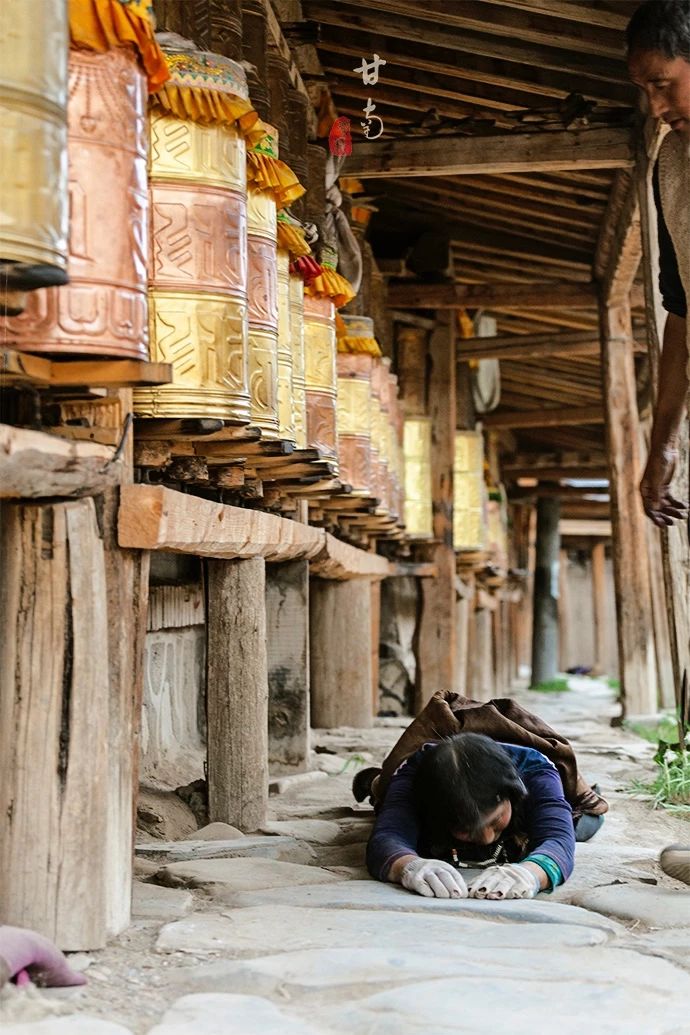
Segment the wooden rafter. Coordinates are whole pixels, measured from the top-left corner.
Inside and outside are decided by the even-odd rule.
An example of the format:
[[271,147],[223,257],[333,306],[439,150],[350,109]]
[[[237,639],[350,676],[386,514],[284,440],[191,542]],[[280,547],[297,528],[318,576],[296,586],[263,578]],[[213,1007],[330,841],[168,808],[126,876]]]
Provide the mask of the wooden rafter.
[[395,308],[445,309],[466,306],[478,306],[489,308],[505,304],[522,308],[549,309],[567,307],[577,307],[591,308],[596,302],[597,295],[594,285],[562,282],[535,284],[511,283],[476,285],[442,284],[390,284],[388,290],[388,306]]

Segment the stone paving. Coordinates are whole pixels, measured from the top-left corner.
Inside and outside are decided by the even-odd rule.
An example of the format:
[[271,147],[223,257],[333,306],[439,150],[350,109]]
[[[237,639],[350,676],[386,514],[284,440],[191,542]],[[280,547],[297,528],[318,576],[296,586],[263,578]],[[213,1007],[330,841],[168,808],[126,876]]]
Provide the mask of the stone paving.
[[102,953],[81,954],[72,960],[91,980],[83,989],[60,992],[6,990],[0,1000],[0,1029],[4,1035],[256,1035],[473,1035],[492,1030],[528,1035],[552,1025],[563,1035],[690,1035],[690,890],[662,874],[657,863],[660,849],[669,842],[690,840],[688,822],[651,808],[629,792],[633,779],[651,777],[653,746],[608,723],[617,710],[610,689],[591,680],[574,680],[571,692],[549,695],[520,693],[520,700],[573,740],[584,774],[599,783],[612,808],[594,841],[577,847],[576,873],[564,887],[533,901],[493,902],[425,899],[369,879],[362,865],[372,814],[352,801],[349,786],[355,765],[380,760],[400,734],[401,720],[382,720],[370,731],[344,730],[314,733],[314,767],[322,770],[318,779],[281,784],[265,828],[247,838],[222,823],[191,836],[187,842],[142,847],[132,927]]

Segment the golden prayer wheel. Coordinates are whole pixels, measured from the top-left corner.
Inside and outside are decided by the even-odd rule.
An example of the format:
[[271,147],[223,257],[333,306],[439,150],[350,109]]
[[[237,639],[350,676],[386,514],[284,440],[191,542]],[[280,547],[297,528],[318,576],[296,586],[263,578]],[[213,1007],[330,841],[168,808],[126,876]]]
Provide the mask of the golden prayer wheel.
[[290,259],[289,253],[283,249],[277,249],[278,328],[278,349],[277,360],[278,382],[278,413],[280,438],[292,441],[296,441],[296,433],[294,421],[293,390],[293,367],[290,302],[290,275],[289,271]]
[[2,219],[0,227],[0,276],[3,288],[22,291],[67,283],[68,241],[67,142],[68,20],[66,0],[3,0],[0,22],[0,118],[3,134],[3,145],[0,151],[0,180],[2,195]]
[[432,432],[431,419],[427,417],[405,418],[403,437],[404,461],[404,520],[408,535],[417,538],[431,538],[433,534],[433,522],[431,468]]
[[355,494],[373,495],[371,435],[371,380],[373,356],[365,354],[339,353],[337,357],[337,374],[338,378],[337,403],[338,450],[341,480],[351,485]]
[[391,501],[391,512],[394,517],[402,519],[401,499],[402,491],[400,473],[400,452],[398,436],[398,377],[388,371],[389,387],[388,400],[389,404],[388,421],[389,449],[390,464],[389,468]]
[[295,432],[295,441],[298,449],[305,449],[307,444],[304,333],[304,291],[302,277],[291,274],[289,278],[290,328],[292,351],[292,398],[293,410],[292,419]]
[[[172,385],[134,390],[134,409],[140,416],[174,418],[213,417],[237,424],[250,423],[248,360],[246,145],[243,136],[232,122],[204,124],[166,112],[156,105],[149,112],[151,223],[150,302],[151,358],[173,364],[174,378]],[[232,89],[239,96],[247,96],[243,68],[222,57],[193,51],[182,55],[169,53],[174,82],[181,85],[201,79],[206,90]]]
[[455,438],[453,481],[454,509],[453,514],[453,544],[455,550],[483,550],[486,544],[485,495],[483,468],[484,453],[482,432],[456,431]]
[[337,391],[335,309],[330,299],[305,296],[304,303],[305,370],[307,423],[307,440],[309,446],[317,448],[330,458],[337,461],[337,420],[336,403]]
[[276,250],[277,224],[276,203],[271,193],[250,189],[248,193],[249,323],[249,371],[251,422],[260,428],[265,438],[279,438],[278,393],[278,310],[277,287],[277,254]]
[[134,52],[120,47],[103,53],[72,48],[69,59],[69,110],[68,157],[70,186],[69,285],[32,292],[24,315],[8,320],[8,341],[14,348],[37,352],[147,357],[147,215],[145,110],[146,106],[146,80]]
[[[374,476],[375,495],[379,500],[380,509],[389,510],[388,491],[388,440],[386,414],[383,409],[382,398],[387,383],[386,370],[382,359],[374,359],[372,367],[372,464]],[[374,459],[376,463],[374,468]]]

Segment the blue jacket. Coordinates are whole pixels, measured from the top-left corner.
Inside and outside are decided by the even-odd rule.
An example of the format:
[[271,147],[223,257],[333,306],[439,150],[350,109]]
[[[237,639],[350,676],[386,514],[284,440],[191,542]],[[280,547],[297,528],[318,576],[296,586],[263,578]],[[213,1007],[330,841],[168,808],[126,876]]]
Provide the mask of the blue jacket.
[[[565,798],[560,777],[556,768],[544,755],[534,749],[500,743],[511,759],[526,787],[528,793],[524,808],[528,845],[523,858],[539,855],[554,863],[560,872],[559,884],[571,875],[574,863],[575,841],[572,810]],[[412,796],[412,783],[423,751],[435,749],[435,744],[427,744],[403,763],[393,776],[367,847],[367,866],[371,875],[379,880],[386,881],[391,864],[403,855],[419,855],[420,825]]]

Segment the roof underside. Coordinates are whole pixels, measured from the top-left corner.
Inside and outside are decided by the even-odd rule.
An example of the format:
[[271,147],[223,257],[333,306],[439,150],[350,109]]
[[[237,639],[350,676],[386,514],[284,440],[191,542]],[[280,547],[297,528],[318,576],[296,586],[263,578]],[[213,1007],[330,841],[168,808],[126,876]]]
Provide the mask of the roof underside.
[[[385,127],[381,141],[445,136],[474,138],[576,131],[581,137],[599,128],[633,128],[637,95],[628,80],[624,56],[624,29],[639,0],[367,0],[302,0],[303,15],[319,25],[318,55],[339,114],[351,117],[354,149],[370,147],[361,132],[362,109],[370,96]],[[436,230],[450,238],[451,274],[457,284],[590,283],[604,216],[629,183],[629,173],[617,169],[536,170],[509,174],[384,176],[363,180],[366,195],[378,209],[370,225],[370,241],[385,273],[417,279],[394,260],[406,257],[423,230]],[[561,355],[501,362],[502,401],[498,411],[602,406],[599,356],[593,352],[572,357]],[[499,336],[592,331],[593,342],[599,333],[596,305],[574,308],[521,308],[508,298],[492,308]],[[515,430],[512,446],[517,453],[577,451],[604,458],[603,424]],[[376,85],[365,86],[356,67],[376,53],[385,60]],[[644,348],[644,315],[642,307],[633,310],[635,337]]]

